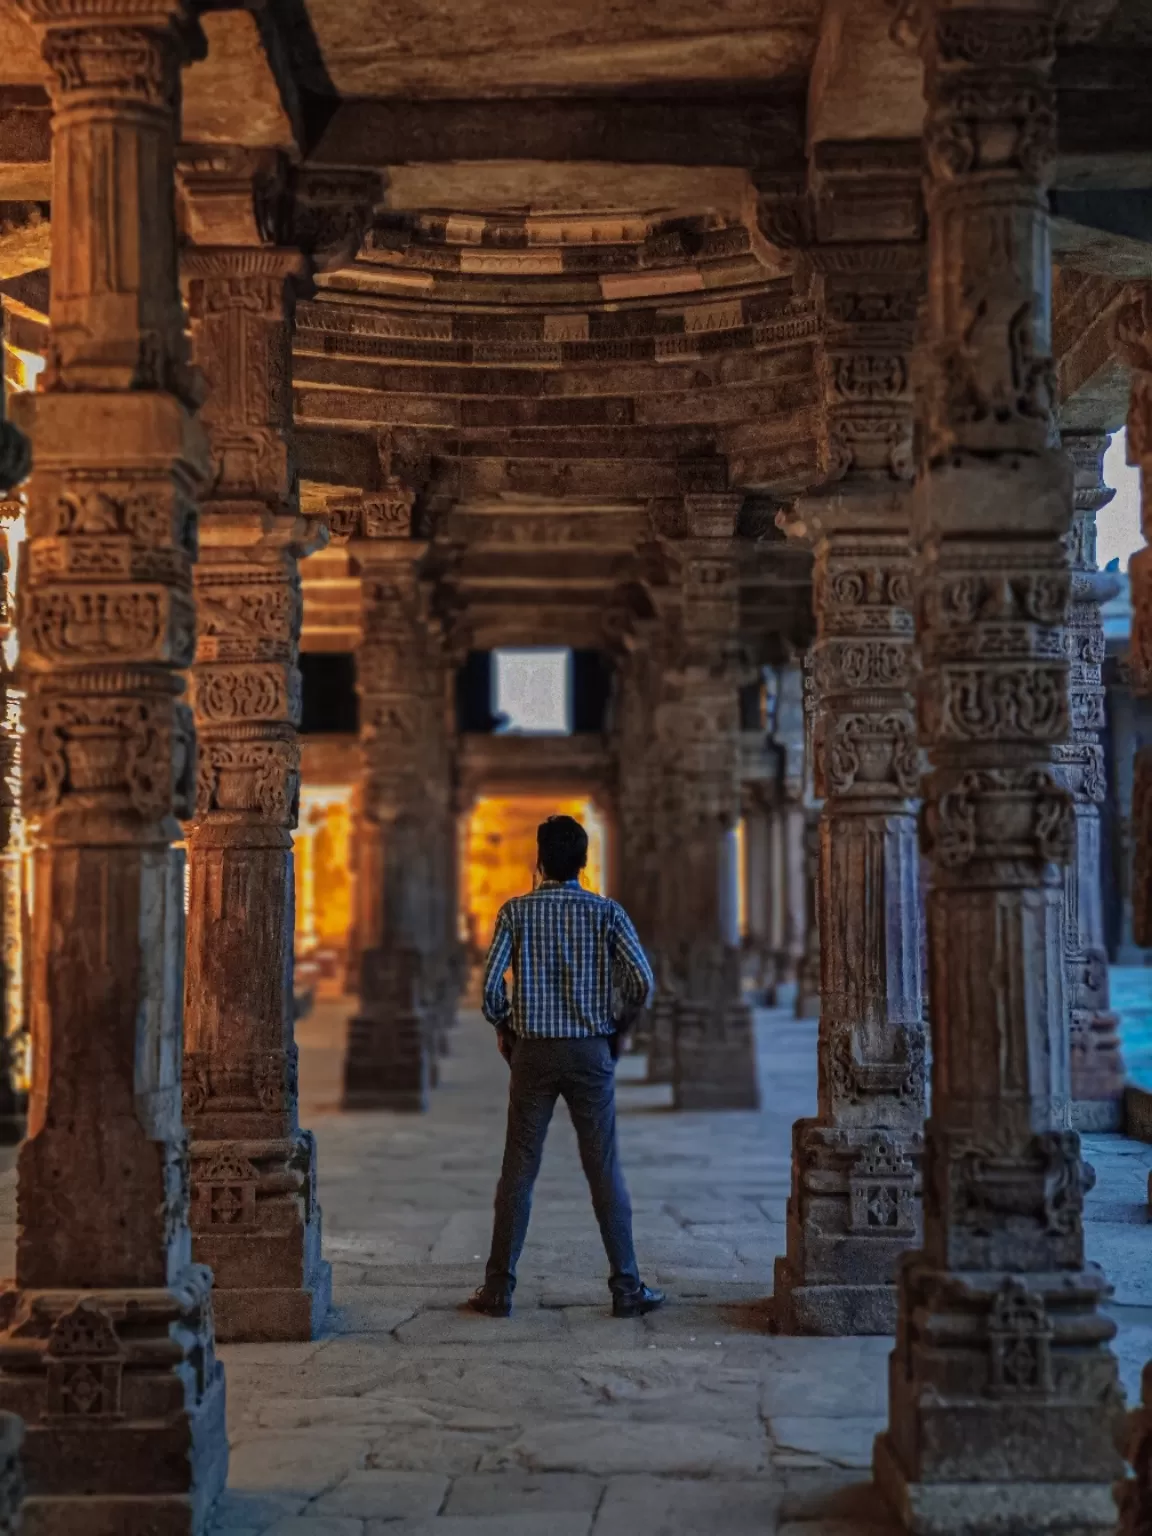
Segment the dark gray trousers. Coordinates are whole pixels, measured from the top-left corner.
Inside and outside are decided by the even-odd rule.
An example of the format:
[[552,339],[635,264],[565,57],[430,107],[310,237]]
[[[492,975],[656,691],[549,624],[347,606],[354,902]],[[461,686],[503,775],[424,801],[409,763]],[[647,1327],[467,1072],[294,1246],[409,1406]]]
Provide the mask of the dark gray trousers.
[[492,1248],[486,1271],[486,1285],[510,1296],[516,1284],[516,1267],[527,1234],[534,1184],[539,1171],[545,1140],[557,1098],[565,1099],[576,1132],[580,1155],[609,1264],[609,1285],[614,1296],[629,1297],[641,1288],[633,1245],[631,1204],[619,1161],[615,1116],[615,1064],[607,1037],[567,1040],[518,1038],[513,1046],[506,1141],[502,1170],[496,1194]]

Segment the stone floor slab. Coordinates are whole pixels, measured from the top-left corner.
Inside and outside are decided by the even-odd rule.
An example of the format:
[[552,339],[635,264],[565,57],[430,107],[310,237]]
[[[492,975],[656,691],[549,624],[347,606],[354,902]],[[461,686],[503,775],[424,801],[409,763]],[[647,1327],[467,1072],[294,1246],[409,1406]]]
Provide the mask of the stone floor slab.
[[[317,1130],[327,1257],[335,1261],[335,1307],[322,1338],[309,1344],[225,1347],[233,1475],[212,1536],[266,1536],[279,1522],[300,1521],[298,1536],[329,1536],[319,1521],[352,1522],[358,1536],[833,1536],[892,1536],[884,1508],[856,1500],[886,1408],[887,1339],[784,1339],[769,1332],[770,1257],[783,1243],[792,1121],[815,1106],[815,1023],[762,1014],[758,1022],[763,1113],[673,1114],[667,1091],[625,1084],[620,1092],[620,1138],[645,1278],[670,1290],[669,1308],[640,1322],[613,1320],[608,1312],[604,1262],[566,1111],[558,1112],[544,1160],[513,1319],[506,1323],[471,1317],[458,1308],[481,1278],[502,1147],[507,1075],[480,1020],[464,1016],[427,1116],[337,1112],[342,1009],[322,1003],[308,1021],[300,1076],[302,1117]],[[1117,1353],[1131,1385],[1152,1348],[1152,1300],[1147,1299],[1145,1225],[1131,1217],[1145,1194],[1152,1150],[1119,1137],[1090,1137],[1086,1143],[1099,1177],[1086,1209],[1089,1256],[1104,1259],[1119,1290],[1110,1310],[1121,1330]],[[13,1218],[0,1174],[0,1252],[11,1246]]]
[[589,1476],[565,1473],[526,1473],[510,1472],[476,1474],[455,1479],[443,1510],[444,1515],[493,1516],[551,1513],[593,1514],[601,1502],[605,1487],[604,1481]]
[[442,1473],[371,1469],[350,1472],[338,1485],[317,1499],[311,1507],[317,1515],[352,1517],[387,1521],[420,1518],[435,1515],[442,1507],[449,1484],[448,1478]]
[[706,1536],[766,1536],[775,1530],[776,1515],[781,1496],[779,1489],[769,1482],[697,1481],[642,1475],[612,1479],[593,1528],[593,1536]]

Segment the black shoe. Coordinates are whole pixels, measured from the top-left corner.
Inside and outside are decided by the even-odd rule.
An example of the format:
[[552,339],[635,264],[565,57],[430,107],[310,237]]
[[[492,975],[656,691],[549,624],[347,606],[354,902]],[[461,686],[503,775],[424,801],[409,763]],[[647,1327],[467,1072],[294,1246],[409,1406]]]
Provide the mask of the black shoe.
[[512,1311],[512,1302],[510,1297],[502,1293],[490,1290],[483,1284],[468,1299],[466,1304],[468,1308],[477,1313],[494,1318],[508,1318]]
[[666,1301],[665,1293],[642,1284],[638,1291],[630,1295],[613,1297],[613,1316],[619,1318],[631,1318],[645,1315],[661,1307]]

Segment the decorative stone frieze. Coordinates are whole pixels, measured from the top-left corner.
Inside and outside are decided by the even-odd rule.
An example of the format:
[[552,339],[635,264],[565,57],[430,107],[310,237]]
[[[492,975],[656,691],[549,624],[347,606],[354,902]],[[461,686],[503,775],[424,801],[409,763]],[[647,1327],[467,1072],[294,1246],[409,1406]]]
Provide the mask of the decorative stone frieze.
[[1062,441],[1073,467],[1075,513],[1067,543],[1071,588],[1064,646],[1069,664],[1071,739],[1056,748],[1063,783],[1073,797],[1076,822],[1076,854],[1065,867],[1065,911],[1064,948],[1070,1028],[1070,1054],[1073,1127],[1084,1130],[1116,1130],[1122,1126],[1125,1076],[1119,1037],[1119,1019],[1109,1006],[1108,957],[1104,939],[1101,888],[1101,805],[1106,797],[1104,758],[1099,733],[1104,724],[1104,689],[1101,678],[1105,642],[1100,607],[1120,590],[1119,578],[1097,569],[1095,516],[1115,495],[1103,482],[1102,460],[1107,444],[1107,433],[1064,433]]
[[171,846],[193,804],[195,749],[191,711],[181,698],[195,643],[192,565],[196,548],[196,497],[210,472],[205,436],[194,415],[202,385],[189,364],[177,272],[173,177],[182,66],[197,35],[182,0],[159,0],[145,8],[125,0],[27,0],[20,8],[38,34],[54,103],[51,343],[41,393],[16,402],[34,446],[18,629],[26,687],[23,800],[34,840],[35,901],[31,933],[32,1059],[28,1136],[19,1153],[16,1278],[4,1297],[0,1338],[0,1405],[24,1416],[28,1525],[54,1531],[141,1530],[186,1535],[202,1531],[227,1473],[223,1371],[215,1359],[209,1270],[190,1261],[188,1148],[180,1108],[184,861]]
[[[322,1258],[314,1138],[298,1125],[293,973],[295,899],[291,835],[298,809],[301,601],[298,559],[323,541],[323,531],[300,516],[293,458],[290,385],[293,284],[305,274],[300,252],[262,242],[278,187],[277,165],[266,156],[225,147],[181,156],[185,223],[201,237],[232,242],[188,247],[182,265],[195,354],[211,388],[202,411],[212,462],[211,490],[202,502],[196,588],[197,640],[192,685],[199,749],[194,815],[188,827],[189,923],[185,1003],[184,1111],[191,1138],[194,1255],[212,1268],[218,1337],[224,1340],[308,1340],[322,1324],[331,1302],[330,1268]],[[221,1167],[233,1175],[220,1185]]]
[[919,549],[920,722],[931,766],[923,781],[925,845],[931,864],[928,928],[933,1061],[932,1116],[926,1129],[923,1247],[901,1265],[897,1344],[891,1360],[889,1427],[876,1446],[877,1481],[909,1530],[940,1536],[1006,1530],[1103,1534],[1115,1521],[1110,1487],[1123,1471],[1115,1443],[1123,1403],[1108,1345],[1115,1326],[1100,1311],[1107,1284],[1084,1256],[1083,1197],[1089,1182],[1071,1120],[1062,925],[1064,866],[1075,852],[1076,820],[1059,756],[1072,724],[1064,633],[1072,584],[1064,544],[1073,522],[1072,469],[1052,437],[1053,375],[1049,352],[1049,218],[1045,193],[1055,151],[1055,6],[1047,0],[1024,4],[924,5],[929,289],[923,377],[924,437],[916,516]]
[[356,922],[360,933],[360,1007],[350,1026],[344,1070],[344,1105],[349,1108],[425,1109],[460,978],[456,944],[448,945],[453,859],[448,846],[455,833],[451,748],[448,719],[447,665],[420,571],[429,544],[411,537],[413,492],[393,478],[381,492],[363,498],[353,547],[361,578],[361,639],[358,655],[362,768]]
[[785,526],[814,543],[817,638],[811,652],[814,795],[823,802],[819,832],[820,1025],[817,1116],[796,1122],[787,1252],[777,1263],[775,1295],[779,1326],[786,1331],[831,1334],[888,1332],[896,1325],[896,1262],[918,1240],[925,1059],[920,964],[919,860],[916,823],[919,765],[914,700],[916,681],[911,534],[912,402],[910,357],[923,270],[917,146],[900,142],[816,146],[812,166],[816,243],[808,253],[819,274],[818,302],[825,327],[823,371],[828,434],[826,487],[802,499]]

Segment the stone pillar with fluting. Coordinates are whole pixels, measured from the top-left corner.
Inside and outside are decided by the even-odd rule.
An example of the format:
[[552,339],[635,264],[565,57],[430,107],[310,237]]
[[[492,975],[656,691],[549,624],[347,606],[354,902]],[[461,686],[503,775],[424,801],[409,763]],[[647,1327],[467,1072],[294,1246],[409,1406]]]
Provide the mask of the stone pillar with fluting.
[[1056,750],[1063,767],[1062,781],[1073,797],[1076,821],[1076,856],[1066,865],[1064,947],[1070,1028],[1070,1053],[1073,1126],[1080,1130],[1113,1131],[1122,1127],[1125,1080],[1117,1014],[1111,1010],[1101,888],[1101,805],[1107,796],[1104,757],[1099,735],[1104,723],[1105,692],[1101,676],[1105,649],[1101,605],[1119,592],[1120,580],[1112,573],[1099,571],[1096,560],[1096,513],[1115,495],[1103,482],[1102,460],[1109,439],[1104,432],[1064,432],[1061,440],[1073,466],[1075,515],[1067,542],[1071,581],[1071,598],[1064,636],[1070,671],[1071,739]]
[[221,1341],[309,1340],[323,1324],[331,1299],[330,1268],[322,1258],[314,1137],[299,1127],[293,989],[295,893],[291,834],[298,811],[301,599],[299,560],[322,536],[300,516],[292,440],[291,367],[293,285],[306,270],[300,251],[263,242],[259,212],[275,197],[278,166],[264,154],[219,147],[181,153],[185,231],[197,241],[182,257],[195,360],[210,384],[202,415],[213,463],[211,490],[202,501],[196,585],[197,642],[192,684],[199,750],[195,814],[187,829],[189,876],[183,1099],[191,1146],[193,1252],[213,1270],[216,1326]]
[[812,169],[821,240],[810,251],[820,282],[829,460],[827,486],[799,503],[787,526],[815,546],[814,598],[817,635],[812,654],[815,795],[823,801],[819,832],[820,1011],[817,1115],[795,1123],[786,1255],[777,1261],[775,1294],[779,1326],[788,1332],[836,1335],[891,1332],[896,1320],[895,1266],[919,1238],[925,1047],[921,994],[919,857],[917,841],[918,759],[913,691],[916,677],[911,536],[912,404],[910,357],[923,264],[918,195],[918,146],[897,143],[819,147]]
[[742,995],[739,938],[736,921],[736,843],[741,790],[739,609],[737,571],[731,548],[741,497],[728,494],[691,494],[685,497],[684,537],[676,544],[681,570],[680,655],[657,713],[657,735],[667,754],[680,811],[673,821],[680,847],[677,873],[669,882],[673,996],[674,1102],[683,1109],[753,1108],[759,1102],[751,1008]]
[[18,632],[26,686],[23,797],[34,846],[35,902],[31,933],[32,1059],[28,1136],[19,1152],[16,1275],[5,1294],[0,1345],[0,1406],[25,1418],[26,1523],[43,1531],[202,1532],[227,1472],[223,1372],[214,1355],[210,1270],[192,1261],[188,1211],[188,1147],[180,1105],[184,937],[182,856],[172,847],[192,803],[195,743],[191,711],[181,698],[196,639],[191,571],[196,547],[196,497],[209,473],[207,442],[195,416],[203,385],[189,365],[177,271],[174,150],[179,130],[180,70],[199,38],[184,0],[157,0],[146,8],[126,0],[22,0],[21,9],[38,33],[53,100],[53,258],[49,348],[41,393],[17,401],[34,449]]
[[413,493],[398,483],[365,500],[363,532],[351,545],[361,578],[361,636],[357,656],[362,766],[362,805],[357,897],[361,942],[359,1008],[350,1023],[344,1066],[343,1104],[350,1109],[425,1110],[433,1077],[435,1020],[430,903],[432,885],[439,875],[428,830],[440,808],[428,768],[430,726],[426,668],[428,651],[426,612],[419,567],[428,545],[410,536]]
[[1124,1469],[1115,1446],[1123,1402],[1109,1340],[1116,1329],[1099,1308],[1109,1288],[1084,1254],[1083,1199],[1088,1180],[1071,1123],[1062,931],[1064,867],[1076,849],[1074,804],[1061,779],[1060,748],[1070,735],[1069,668],[1063,645],[1071,582],[1064,542],[1073,522],[1073,472],[1053,433],[1054,373],[1050,356],[1050,244],[1046,188],[1056,150],[1054,3],[948,5],[939,0],[921,7],[925,69],[929,294],[924,334],[921,459],[916,501],[919,568],[920,718],[930,766],[922,782],[930,876],[928,943],[933,1060],[932,1113],[926,1132],[923,1247],[902,1265],[897,1343],[890,1360],[889,1428],[876,1442],[878,1484],[909,1530],[941,1536],[1011,1530],[1104,1535],[1115,1523],[1111,1488]]

